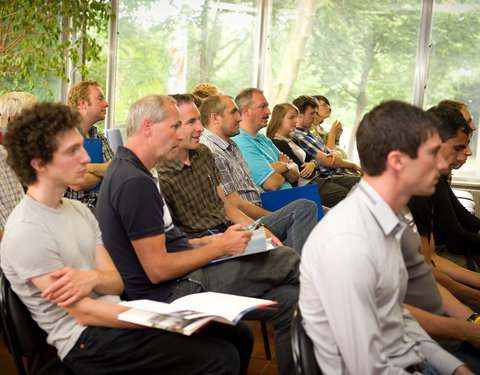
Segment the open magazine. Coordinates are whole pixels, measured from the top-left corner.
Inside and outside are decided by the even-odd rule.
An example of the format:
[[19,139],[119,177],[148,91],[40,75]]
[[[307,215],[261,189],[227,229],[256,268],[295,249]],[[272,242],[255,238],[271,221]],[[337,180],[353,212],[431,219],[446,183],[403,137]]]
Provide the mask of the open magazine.
[[169,304],[165,303],[148,300],[137,300],[121,302],[122,305],[132,308],[118,315],[119,320],[125,321],[145,326],[168,330],[184,334],[188,336],[197,331],[211,321],[216,321],[232,325],[236,325],[243,315],[250,311],[269,306],[275,305],[277,302],[268,300],[213,292],[207,292],[188,295],[180,298]]
[[243,253],[234,255],[227,255],[214,260],[209,263],[214,263],[248,255],[269,251],[276,248],[269,237],[267,240],[264,228],[263,227],[254,231],[250,241],[249,241],[245,250]]

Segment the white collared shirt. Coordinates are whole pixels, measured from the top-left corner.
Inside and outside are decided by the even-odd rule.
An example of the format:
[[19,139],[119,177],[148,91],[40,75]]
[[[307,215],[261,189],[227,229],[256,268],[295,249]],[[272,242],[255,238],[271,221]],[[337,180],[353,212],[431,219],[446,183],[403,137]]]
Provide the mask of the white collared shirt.
[[346,199],[333,208],[311,233],[303,249],[300,269],[301,273],[300,305],[306,331],[314,342],[316,358],[324,374],[393,374],[406,373],[403,369],[426,359],[439,374],[450,374],[462,363],[445,351],[428,336],[403,306],[408,277],[400,247],[400,239],[406,225],[368,183],[363,179]]

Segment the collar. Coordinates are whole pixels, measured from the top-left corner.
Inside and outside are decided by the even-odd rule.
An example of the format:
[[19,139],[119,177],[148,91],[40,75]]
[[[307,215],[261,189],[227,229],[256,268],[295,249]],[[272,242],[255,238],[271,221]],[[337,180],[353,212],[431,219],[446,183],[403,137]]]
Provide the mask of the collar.
[[281,135],[277,133],[276,133],[274,138],[280,140],[286,141],[288,143],[292,142],[292,139]]
[[204,137],[219,147],[220,149],[224,150],[228,149],[229,146],[234,143],[230,138],[228,142],[225,141],[216,134],[211,131],[208,129],[204,129],[204,131],[202,135],[202,137]]
[[[182,162],[181,160],[175,157],[173,160],[162,162],[161,165],[166,168],[173,169],[179,171],[183,170],[182,169],[190,167]],[[189,156],[191,164],[192,165],[194,161],[198,158],[198,153],[199,149],[195,150],[190,150],[189,152]]]
[[140,160],[134,152],[127,148],[123,146],[118,146],[118,148],[115,154],[114,158],[122,159],[130,161],[134,166],[151,175],[151,173],[150,172]]
[[397,216],[390,207],[381,197],[374,188],[363,179],[362,178],[356,189],[358,193],[363,195],[365,199],[364,200],[370,212],[386,236],[395,235],[393,236],[401,235],[406,225],[404,221],[401,218],[401,212]]
[[305,129],[297,127],[296,127],[295,131],[298,131],[304,133],[308,133],[306,134],[310,133],[310,129]]

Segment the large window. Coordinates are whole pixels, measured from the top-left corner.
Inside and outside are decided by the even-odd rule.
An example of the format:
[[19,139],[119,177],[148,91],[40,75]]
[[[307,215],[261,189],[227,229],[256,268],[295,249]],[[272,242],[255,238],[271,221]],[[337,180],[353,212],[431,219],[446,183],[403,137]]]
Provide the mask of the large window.
[[[477,55],[480,50],[480,40],[479,36],[480,24],[480,5],[478,1],[466,1],[437,0],[434,6],[432,38],[432,49],[425,101],[425,109],[436,104],[443,99],[455,99],[466,103],[476,125],[479,126],[480,106],[480,60]],[[480,178],[480,163],[478,163],[479,140],[478,129],[474,133],[471,143],[471,147],[474,154],[460,170],[454,172],[454,177]]]
[[[403,1],[362,1],[352,0],[332,1],[305,2],[308,6],[299,6],[301,1],[291,9],[277,9],[274,2],[274,14],[272,28],[272,66],[274,79],[280,82],[291,82],[291,90],[275,98],[277,102],[292,99],[300,95],[309,95],[320,94],[329,98],[332,108],[332,114],[326,125],[336,119],[342,122],[344,130],[341,140],[343,148],[349,149],[349,155],[353,157],[354,144],[348,144],[351,127],[360,121],[364,113],[382,101],[392,99],[411,101],[421,3],[417,0]],[[290,61],[298,58],[302,58],[297,70],[284,70],[281,65],[288,64],[295,66]],[[286,29],[284,19],[289,20],[292,27]],[[296,24],[300,24],[303,28],[300,34]]]
[[230,95],[235,95],[243,88],[252,85],[253,77],[254,42],[255,38],[257,6],[256,1],[164,0],[142,2],[125,0],[120,1],[118,59],[115,118],[116,126],[123,127],[128,109],[131,103],[142,96],[152,93],[174,94],[189,91],[198,83],[211,82],[218,86],[220,90]]

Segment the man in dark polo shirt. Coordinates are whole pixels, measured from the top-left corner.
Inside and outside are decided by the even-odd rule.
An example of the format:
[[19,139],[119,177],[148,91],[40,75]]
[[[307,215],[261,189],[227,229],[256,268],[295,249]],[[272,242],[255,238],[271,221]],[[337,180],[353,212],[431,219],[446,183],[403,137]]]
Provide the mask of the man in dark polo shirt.
[[243,225],[230,226],[224,234],[191,240],[173,224],[169,211],[162,198],[157,179],[149,172],[159,161],[172,159],[181,136],[176,130],[180,125],[179,113],[174,100],[166,96],[150,95],[132,104],[127,116],[127,146],[119,149],[107,171],[101,189],[96,211],[105,244],[123,279],[126,293],[132,298],[148,298],[169,302],[184,295],[205,291],[215,291],[274,300],[278,302],[275,310],[257,310],[247,314],[250,319],[264,319],[274,325],[276,351],[280,374],[292,374],[294,370],[290,341],[290,321],[298,296],[298,271],[299,257],[292,249],[280,247],[275,250],[227,261],[208,264],[213,260],[224,255],[242,253],[251,237],[251,231],[246,231]]

